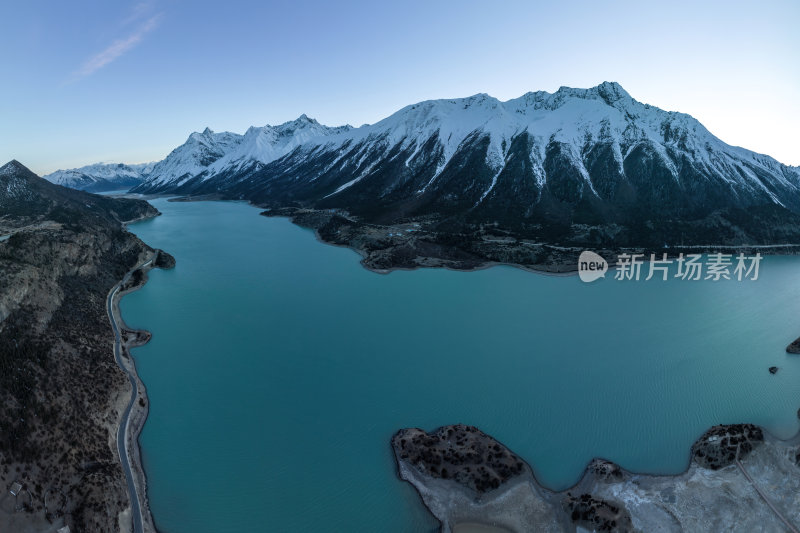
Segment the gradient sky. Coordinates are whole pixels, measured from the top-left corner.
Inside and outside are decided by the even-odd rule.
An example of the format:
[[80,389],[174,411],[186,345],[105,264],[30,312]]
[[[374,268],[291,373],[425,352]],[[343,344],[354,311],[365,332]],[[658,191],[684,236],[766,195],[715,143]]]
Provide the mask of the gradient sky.
[[4,3],[0,8],[0,163],[16,158],[39,174],[101,161],[141,162],[161,159],[192,132],[206,127],[242,133],[248,126],[281,123],[305,113],[328,125],[373,123],[408,104],[427,99],[460,97],[483,92],[505,100],[533,90],[555,91],[559,86],[591,87],[605,80],[619,82],[637,100],[693,115],[725,142],[768,154],[787,164],[800,165],[800,3],[796,0],[749,2],[629,2],[443,1],[363,2],[297,1],[273,2],[152,0],[144,2],[33,1]]

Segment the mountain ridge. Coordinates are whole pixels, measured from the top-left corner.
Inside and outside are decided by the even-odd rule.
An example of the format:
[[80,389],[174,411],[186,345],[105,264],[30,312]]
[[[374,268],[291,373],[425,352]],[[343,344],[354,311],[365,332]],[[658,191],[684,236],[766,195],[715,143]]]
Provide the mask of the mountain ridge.
[[41,177],[53,183],[80,190],[91,192],[103,192],[115,190],[129,189],[141,183],[152,170],[156,162],[136,164],[112,163],[101,162],[70,169],[61,169]]
[[[638,123],[628,134],[648,137],[663,137],[662,127],[666,117],[671,128],[677,126],[679,131],[672,134],[688,133],[689,129],[701,136],[703,140],[725,151],[737,153],[742,156],[751,156],[756,163],[775,168],[780,166],[792,169],[768,156],[728,145],[712,135],[695,119],[683,113],[664,111],[656,107],[636,101],[616,82],[606,82],[590,89],[561,88],[554,93],[540,91],[527,93],[518,98],[502,101],[482,93],[465,98],[430,100],[407,106],[377,123],[356,128],[343,127],[329,136],[321,135],[311,136],[304,145],[309,148],[336,144],[340,146],[348,141],[357,142],[374,135],[387,134],[388,141],[397,141],[401,138],[432,134],[430,123],[446,123],[452,110],[444,109],[447,105],[469,108],[499,109],[506,123],[486,114],[474,113],[470,120],[457,122],[454,118],[446,131],[448,140],[443,143],[445,161],[449,159],[461,143],[473,132],[482,129],[497,139],[492,145],[498,155],[502,155],[502,148],[498,149],[503,141],[509,142],[513,136],[524,131],[540,136],[556,134],[559,140],[575,142],[575,135],[586,133],[586,110],[577,109],[575,113],[561,118],[561,123],[541,124],[542,117],[534,117],[530,120],[509,120],[512,114],[525,116],[540,110],[554,111],[579,101],[601,101],[611,108],[623,108],[630,119],[639,119],[647,125],[646,131]],[[209,171],[204,176],[204,182],[225,170],[219,161],[210,168],[197,168],[191,178]],[[160,179],[157,172],[138,190],[148,190],[148,183],[164,185],[168,180]],[[243,136],[227,133],[242,138],[258,128],[252,127]],[[611,117],[599,117],[598,126]],[[272,157],[259,162],[266,164],[277,158]],[[596,127],[595,135],[602,136],[602,129]],[[629,115],[632,108],[639,112],[637,116]],[[656,125],[650,112],[659,116]],[[257,155],[252,161],[258,161]]]
[[[192,133],[184,144],[176,148],[131,192],[247,200],[274,213],[303,212],[302,218],[316,229],[332,220],[329,216],[309,216],[308,210],[344,214],[348,223],[387,228],[410,223],[443,239],[441,244],[460,241],[462,250],[492,234],[520,241],[573,248],[616,249],[628,247],[652,250],[713,244],[723,246],[800,244],[800,171],[769,156],[726,144],[691,116],[637,101],[616,82],[605,82],[589,89],[562,87],[552,93],[537,90],[503,102],[482,92],[465,98],[430,100],[409,105],[376,123],[357,127],[327,127],[306,116],[274,126],[251,127],[243,134],[206,130]],[[366,254],[358,234],[352,229],[345,240]],[[395,247],[396,232],[385,231],[382,242]],[[405,243],[404,257],[419,251],[418,244]],[[327,240],[339,238],[326,230]],[[369,248],[384,246],[370,240]]]
[[[553,93],[538,90],[504,102],[483,93],[464,98],[431,100],[407,106],[377,123],[356,128],[298,128],[304,137],[266,139],[264,146],[241,149],[244,138],[259,133],[255,127],[237,138],[235,149],[222,151],[206,165],[184,166],[180,179],[159,175],[159,167],[133,192],[218,196],[249,201],[268,208],[339,209],[363,222],[388,225],[417,220],[436,232],[473,233],[491,225],[515,237],[579,246],[671,246],[715,242],[730,245],[795,242],[800,235],[797,216],[800,211],[800,172],[772,158],[722,142],[690,115],[662,109],[636,100],[616,82],[606,82],[588,89],[562,87]],[[172,152],[196,154],[189,141]],[[158,165],[178,164],[169,157]]]

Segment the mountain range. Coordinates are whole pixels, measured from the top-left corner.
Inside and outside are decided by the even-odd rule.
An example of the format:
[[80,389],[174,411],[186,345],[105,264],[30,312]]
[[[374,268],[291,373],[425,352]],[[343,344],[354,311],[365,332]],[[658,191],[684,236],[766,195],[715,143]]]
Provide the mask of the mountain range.
[[139,164],[107,163],[98,163],[78,168],[66,170],[58,170],[42,177],[53,183],[75,189],[93,192],[103,192],[129,189],[140,184],[151,172],[156,162]]
[[213,195],[231,199],[244,199],[268,208],[335,210],[363,223],[386,225],[414,222],[434,232],[466,234],[491,230],[511,237],[575,246],[646,246],[800,243],[800,169],[781,164],[773,158],[724,143],[691,116],[636,101],[618,83],[606,82],[588,89],[563,87],[553,93],[537,91],[504,102],[482,93],[467,98],[427,101],[411,105],[372,125],[327,127],[305,116],[278,126],[251,127],[244,135],[207,130],[195,134],[155,165],[131,191],[149,194]]

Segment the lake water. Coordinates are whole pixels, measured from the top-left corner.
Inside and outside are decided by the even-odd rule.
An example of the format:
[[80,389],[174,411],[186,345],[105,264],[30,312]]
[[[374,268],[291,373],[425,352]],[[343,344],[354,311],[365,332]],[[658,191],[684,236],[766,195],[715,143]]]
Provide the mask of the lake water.
[[389,443],[393,431],[410,425],[428,430],[450,423],[475,424],[528,460],[542,484],[560,490],[575,482],[592,456],[604,457],[638,472],[678,473],[687,467],[690,444],[707,428],[718,423],[753,422],[784,438],[797,433],[800,402],[800,358],[783,351],[800,333],[800,257],[771,257],[762,261],[759,281],[688,282],[680,280],[627,282],[605,279],[586,285],[576,277],[550,277],[503,266],[469,273],[432,269],[378,275],[362,268],[354,251],[318,243],[312,233],[283,220],[258,216],[258,210],[242,203],[171,203],[155,200],[162,216],[130,226],[146,243],[172,253],[178,261],[174,271],[152,271],[147,286],[121,300],[126,323],[153,332],[152,342],[134,351],[138,370],[148,389],[152,408],[140,440],[155,522],[163,533],[433,531],[438,527],[410,485],[398,479]]

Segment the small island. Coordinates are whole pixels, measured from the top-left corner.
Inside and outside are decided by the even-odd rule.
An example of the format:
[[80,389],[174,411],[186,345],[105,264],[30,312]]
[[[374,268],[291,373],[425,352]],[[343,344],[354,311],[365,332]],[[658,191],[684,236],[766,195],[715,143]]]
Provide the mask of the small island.
[[798,338],[786,347],[786,352],[792,354],[800,354],[800,338]]

